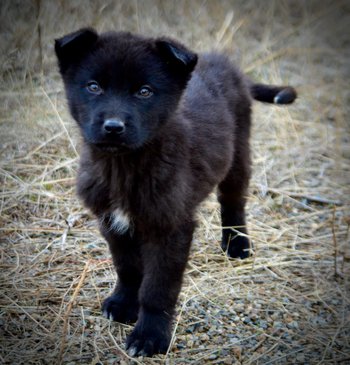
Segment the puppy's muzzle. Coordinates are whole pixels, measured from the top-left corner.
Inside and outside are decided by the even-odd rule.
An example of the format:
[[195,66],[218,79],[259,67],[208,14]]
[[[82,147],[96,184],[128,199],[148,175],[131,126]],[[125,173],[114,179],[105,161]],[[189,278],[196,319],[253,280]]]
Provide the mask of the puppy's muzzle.
[[118,119],[112,118],[113,119],[108,119],[104,121],[103,125],[103,129],[106,134],[115,135],[120,135],[124,133],[126,128],[124,122]]

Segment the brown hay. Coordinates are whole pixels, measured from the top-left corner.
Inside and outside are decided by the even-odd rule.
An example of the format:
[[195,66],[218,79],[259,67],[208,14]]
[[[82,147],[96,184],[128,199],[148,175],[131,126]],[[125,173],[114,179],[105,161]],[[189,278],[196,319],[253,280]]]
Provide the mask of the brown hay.
[[[349,4],[345,1],[306,2],[200,1],[99,1],[21,2],[3,0],[1,6],[0,153],[0,240],[0,362],[4,364],[126,364],[130,363],[161,364],[287,364],[344,364],[350,362],[350,263],[349,234],[350,218],[349,199],[350,195],[349,102]],[[74,181],[78,161],[79,137],[67,111],[61,82],[57,73],[53,51],[53,39],[86,24],[96,26],[99,30],[124,29],[150,35],[165,34],[179,38],[199,51],[218,48],[239,59],[242,66],[252,77],[268,83],[289,83],[297,87],[300,97],[294,106],[283,108],[258,104],[254,105],[254,126],[253,137],[254,171],[249,198],[249,228],[255,247],[255,257],[243,262],[228,259],[219,248],[220,229],[219,210],[214,194],[203,204],[198,214],[199,225],[178,306],[171,348],[165,356],[133,360],[125,353],[124,340],[133,327],[109,322],[100,315],[101,302],[113,288],[116,277],[106,245],[98,233],[94,219],[81,205],[75,196]]]

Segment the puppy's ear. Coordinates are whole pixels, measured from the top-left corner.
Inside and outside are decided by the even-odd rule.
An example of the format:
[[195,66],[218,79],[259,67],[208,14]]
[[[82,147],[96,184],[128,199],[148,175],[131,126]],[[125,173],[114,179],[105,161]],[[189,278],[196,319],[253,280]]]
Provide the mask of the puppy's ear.
[[72,33],[71,33],[61,38],[55,40],[55,50],[59,63],[60,70],[62,74],[65,72],[70,65],[79,61],[92,47],[96,42],[98,38],[98,34],[94,29],[90,28],[84,28]]
[[179,70],[187,71],[188,73],[192,72],[196,64],[198,59],[197,54],[189,50],[181,44],[175,41],[168,38],[158,38],[155,43],[157,50],[163,59],[171,66]]

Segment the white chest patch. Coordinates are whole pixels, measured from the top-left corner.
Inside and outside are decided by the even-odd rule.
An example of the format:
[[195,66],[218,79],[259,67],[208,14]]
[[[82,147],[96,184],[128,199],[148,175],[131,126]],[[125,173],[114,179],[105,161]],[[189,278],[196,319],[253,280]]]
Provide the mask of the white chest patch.
[[112,212],[111,216],[110,229],[120,234],[124,233],[129,229],[130,225],[130,218],[128,214],[121,209],[117,208]]

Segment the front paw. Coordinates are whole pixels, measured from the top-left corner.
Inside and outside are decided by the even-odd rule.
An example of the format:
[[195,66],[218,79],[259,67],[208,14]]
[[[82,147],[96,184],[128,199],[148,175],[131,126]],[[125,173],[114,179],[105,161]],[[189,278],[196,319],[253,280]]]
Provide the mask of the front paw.
[[159,353],[166,353],[171,341],[171,325],[172,317],[166,312],[155,312],[148,311],[143,308],[142,307],[138,321],[134,329],[127,339],[126,344],[126,348],[130,356],[152,356]]
[[107,298],[103,303],[102,308],[102,312],[105,317],[114,321],[122,323],[133,323],[137,321],[139,307],[138,302],[136,297],[123,295],[122,293],[115,293]]
[[156,328],[150,329],[145,328],[141,329],[137,325],[132,333],[128,337],[126,343],[126,348],[128,353],[130,357],[139,356],[152,356],[155,354],[165,354],[167,351],[170,344],[171,338],[171,334],[166,332],[157,330]]

